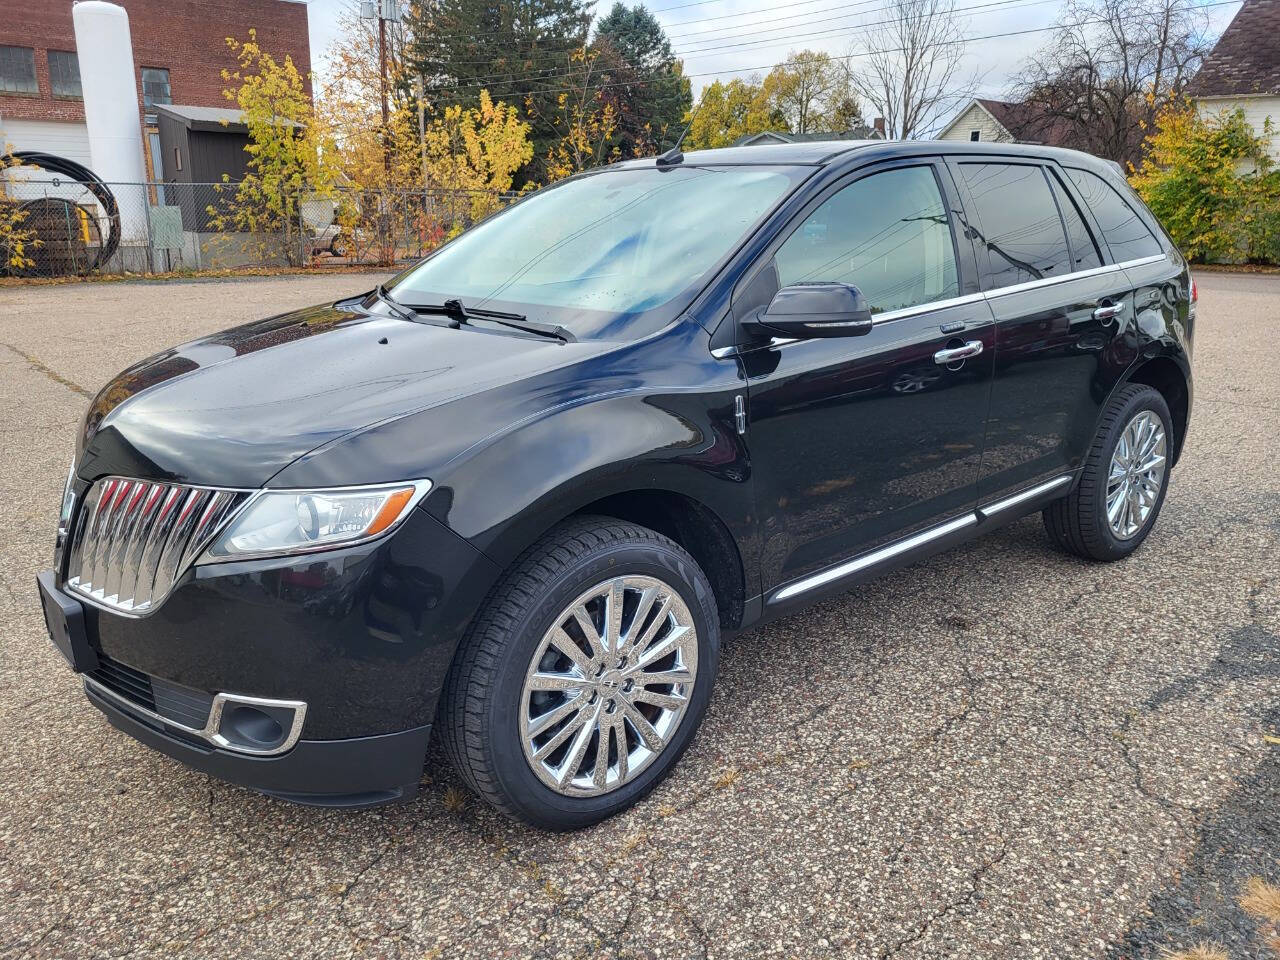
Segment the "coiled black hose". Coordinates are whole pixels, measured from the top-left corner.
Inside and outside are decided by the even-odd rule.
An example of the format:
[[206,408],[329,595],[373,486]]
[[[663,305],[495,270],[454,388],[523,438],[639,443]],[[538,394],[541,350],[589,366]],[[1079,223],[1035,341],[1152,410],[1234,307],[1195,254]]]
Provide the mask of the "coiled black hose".
[[108,261],[117,250],[120,240],[120,212],[115,198],[109,187],[92,171],[81,164],[63,157],[37,151],[16,151],[5,156],[5,160],[16,161],[22,165],[34,167],[65,176],[82,184],[101,204],[108,220],[109,228],[106,238],[89,270],[95,270]]

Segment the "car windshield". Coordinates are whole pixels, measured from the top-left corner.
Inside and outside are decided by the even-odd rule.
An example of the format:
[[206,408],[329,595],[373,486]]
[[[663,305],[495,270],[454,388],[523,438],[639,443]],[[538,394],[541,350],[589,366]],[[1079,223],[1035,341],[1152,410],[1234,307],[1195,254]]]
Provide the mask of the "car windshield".
[[616,169],[578,178],[539,192],[468,231],[389,285],[392,295],[403,304],[436,304],[459,297],[467,306],[514,311],[531,319],[561,323],[577,336],[612,339],[637,338],[662,327],[684,308],[709,273],[786,193],[810,171],[797,167],[741,166]]

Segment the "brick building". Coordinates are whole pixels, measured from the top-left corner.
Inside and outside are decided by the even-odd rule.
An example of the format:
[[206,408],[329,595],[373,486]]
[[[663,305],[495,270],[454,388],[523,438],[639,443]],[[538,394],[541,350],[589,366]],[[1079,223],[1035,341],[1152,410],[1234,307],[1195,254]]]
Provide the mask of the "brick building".
[[[154,105],[173,104],[191,107],[227,107],[221,70],[235,67],[226,37],[247,38],[250,29],[256,29],[259,43],[278,60],[288,55],[309,84],[310,62],[307,7],[299,0],[113,0],[129,13],[147,170],[151,179],[164,180]],[[90,161],[72,16],[72,0],[41,0],[35,3],[14,3],[0,19],[0,146],[49,152],[89,165]]]

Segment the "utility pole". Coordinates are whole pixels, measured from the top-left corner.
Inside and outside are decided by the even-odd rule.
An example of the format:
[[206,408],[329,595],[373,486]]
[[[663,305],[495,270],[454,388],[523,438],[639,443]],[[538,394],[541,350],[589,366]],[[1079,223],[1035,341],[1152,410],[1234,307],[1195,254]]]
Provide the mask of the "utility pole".
[[384,168],[389,178],[391,167],[391,149],[389,125],[388,70],[387,45],[387,22],[399,23],[401,19],[400,0],[365,0],[361,5],[361,19],[378,20],[378,37],[382,134],[384,158]]
[[415,78],[416,95],[423,182],[424,191],[429,190],[429,182],[427,149],[425,139],[425,77],[419,73]]

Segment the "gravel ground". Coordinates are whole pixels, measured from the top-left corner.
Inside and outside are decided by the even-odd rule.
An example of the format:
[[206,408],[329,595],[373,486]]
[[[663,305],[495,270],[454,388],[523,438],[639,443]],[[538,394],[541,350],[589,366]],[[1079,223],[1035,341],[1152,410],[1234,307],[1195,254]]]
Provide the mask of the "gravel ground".
[[341,277],[0,289],[0,534],[6,546],[0,568],[0,784],[0,957],[490,957],[1154,958],[1162,948],[1216,939],[1236,957],[1261,956],[1252,924],[1234,902],[1249,875],[1280,881],[1280,748],[1265,738],[1280,735],[1280,461],[1280,278],[1202,273],[1196,399],[1191,437],[1156,531],[1135,558],[1110,566],[1090,565],[1053,552],[1036,517],[735,640],[727,647],[706,725],[671,778],[634,811],[577,835],[544,835],[505,822],[467,795],[436,754],[414,804],[359,813],[299,808],[208,779],[144,748],[106,725],[45,638],[32,575],[49,561],[58,495],[86,398],[118,368],[174,341],[372,285],[371,278]]

